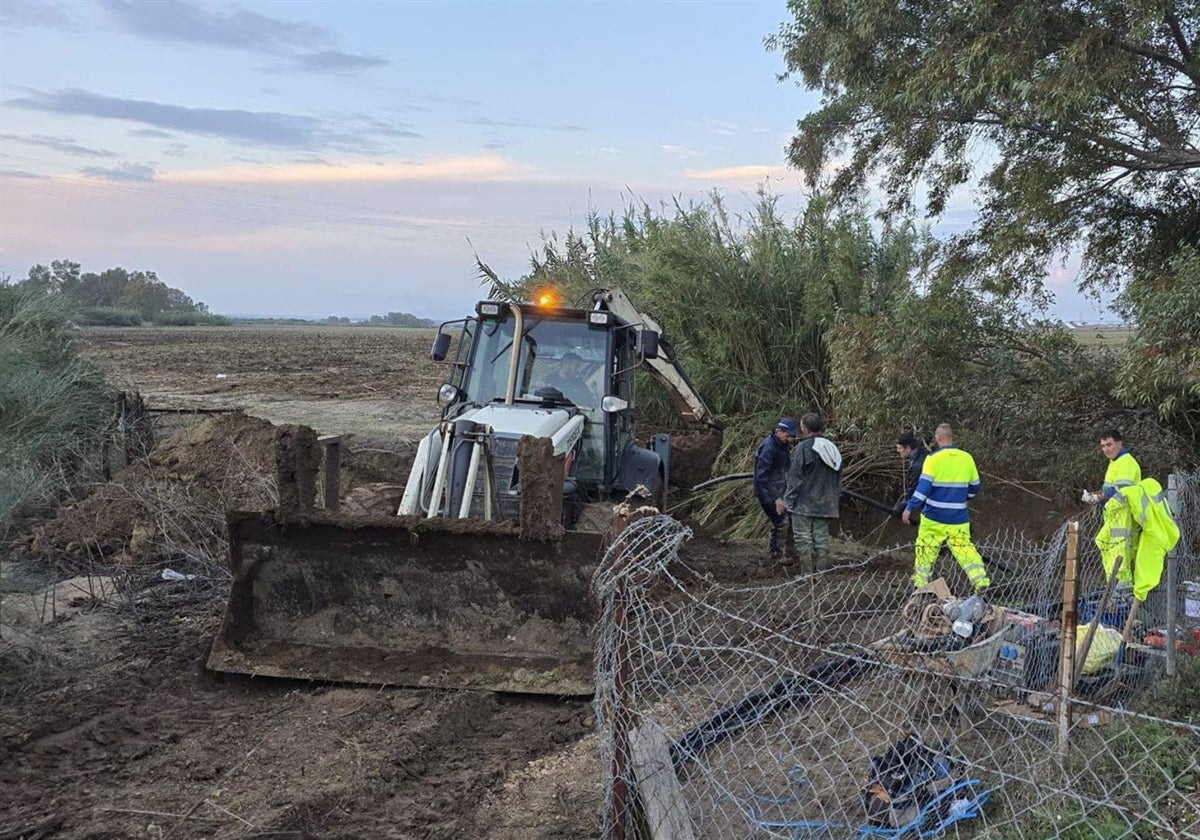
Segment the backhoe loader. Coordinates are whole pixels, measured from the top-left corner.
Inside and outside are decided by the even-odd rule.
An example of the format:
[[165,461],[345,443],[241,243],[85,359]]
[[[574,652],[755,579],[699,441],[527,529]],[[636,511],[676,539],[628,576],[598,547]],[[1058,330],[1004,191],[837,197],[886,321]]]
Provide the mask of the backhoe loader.
[[635,370],[646,369],[668,389],[687,424],[719,437],[721,428],[692,386],[658,325],[616,288],[593,291],[587,307],[563,307],[546,294],[532,303],[480,300],[473,316],[441,325],[430,356],[450,369],[438,393],[443,419],[420,443],[396,517],[351,516],[314,510],[228,515],[232,584],[229,606],[208,662],[213,670],[295,678],[568,695],[592,694],[590,626],[595,618],[590,583],[613,502],[640,488],[657,500],[670,479],[670,435],[655,434],[647,447],[635,439]]

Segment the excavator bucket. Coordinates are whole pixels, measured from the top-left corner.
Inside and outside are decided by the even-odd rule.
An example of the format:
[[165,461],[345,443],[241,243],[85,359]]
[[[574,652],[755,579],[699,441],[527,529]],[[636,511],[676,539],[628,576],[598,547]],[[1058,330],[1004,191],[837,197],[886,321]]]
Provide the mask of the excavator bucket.
[[546,539],[524,539],[516,526],[468,520],[446,520],[411,517],[350,517],[311,511],[303,515],[230,514],[228,520],[232,588],[226,613],[207,665],[217,671],[288,678],[582,696],[593,694],[591,626],[595,617],[589,581],[601,553],[602,537],[598,533],[561,532]]

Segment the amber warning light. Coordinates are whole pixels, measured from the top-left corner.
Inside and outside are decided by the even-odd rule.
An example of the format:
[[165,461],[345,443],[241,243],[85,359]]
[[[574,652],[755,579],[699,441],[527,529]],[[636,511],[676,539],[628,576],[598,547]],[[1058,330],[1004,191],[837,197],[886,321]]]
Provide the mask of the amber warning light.
[[555,306],[557,302],[554,293],[548,290],[545,290],[538,293],[536,297],[537,304],[541,307],[551,307]]

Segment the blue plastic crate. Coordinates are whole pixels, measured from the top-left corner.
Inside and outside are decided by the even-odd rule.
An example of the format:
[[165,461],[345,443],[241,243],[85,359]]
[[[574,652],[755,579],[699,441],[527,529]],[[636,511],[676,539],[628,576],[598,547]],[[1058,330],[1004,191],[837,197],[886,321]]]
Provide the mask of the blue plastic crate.
[[[1128,617],[1131,606],[1129,600],[1115,600],[1111,599],[1100,618],[1100,625],[1122,630]],[[1102,593],[1094,593],[1081,599],[1077,603],[1077,615],[1079,624],[1091,623],[1096,614],[1097,609]]]

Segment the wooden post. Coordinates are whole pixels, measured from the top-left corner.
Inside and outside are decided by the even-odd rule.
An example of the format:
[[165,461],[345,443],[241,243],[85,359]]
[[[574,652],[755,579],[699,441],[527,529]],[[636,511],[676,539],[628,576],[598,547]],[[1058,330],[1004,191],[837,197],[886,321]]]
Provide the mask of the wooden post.
[[632,768],[645,820],[651,840],[695,840],[695,835],[671,757],[665,734],[659,728],[642,725],[630,730]]
[[1118,555],[1115,559],[1100,600],[1097,604],[1095,613],[1092,620],[1088,625],[1087,631],[1077,656],[1073,676],[1073,683],[1077,683],[1080,679],[1084,665],[1095,635],[1101,622],[1101,617],[1108,606],[1115,588],[1120,569],[1124,561],[1123,556]]
[[342,435],[322,435],[317,439],[324,449],[323,500],[324,509],[331,512],[338,510],[340,493],[340,447],[342,439]]
[[1071,718],[1071,698],[1074,682],[1076,633],[1077,629],[1077,579],[1079,528],[1078,521],[1072,520],[1068,525],[1063,594],[1059,678],[1059,700],[1057,718],[1056,752],[1062,757],[1067,754]]

